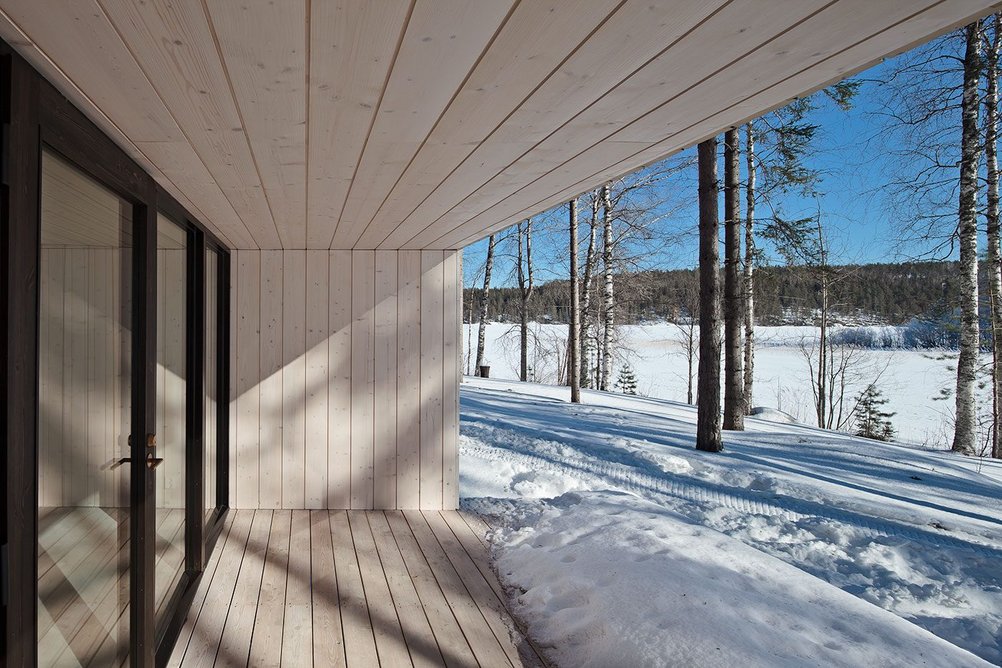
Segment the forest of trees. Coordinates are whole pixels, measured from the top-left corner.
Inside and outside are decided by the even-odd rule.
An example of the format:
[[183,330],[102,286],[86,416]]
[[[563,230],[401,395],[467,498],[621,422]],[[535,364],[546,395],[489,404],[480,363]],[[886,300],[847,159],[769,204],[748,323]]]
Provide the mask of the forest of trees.
[[[484,325],[489,320],[519,323],[520,379],[529,380],[530,321],[567,324],[567,349],[557,351],[558,382],[571,386],[572,401],[581,401],[580,388],[613,390],[619,325],[658,321],[688,323],[689,401],[698,405],[696,449],[716,451],[723,447],[721,429],[743,430],[743,417],[753,406],[756,324],[807,324],[818,328],[817,342],[805,354],[818,427],[845,430],[864,398],[880,413],[875,394],[855,401],[845,395],[845,379],[855,361],[850,344],[833,336],[834,325],[923,323],[948,334],[931,344],[956,349],[956,382],[951,391],[952,450],[965,454],[1002,454],[1002,210],[997,145],[1002,13],[946,34],[910,52],[879,73],[880,110],[872,113],[887,172],[880,186],[886,216],[896,235],[896,255],[914,257],[910,263],[855,265],[840,249],[845,241],[824,205],[826,166],[818,162],[819,139],[834,119],[853,110],[864,79],[842,81],[705,140],[696,147],[596,187],[555,208],[491,235],[479,285],[466,287],[466,321],[480,323],[476,359],[484,358]],[[698,260],[687,270],[651,270],[692,238],[698,238]],[[989,406],[978,397],[988,375],[993,397]],[[692,388],[692,366],[698,366],[695,393]],[[499,276],[498,258],[508,271]]]
[[[958,275],[957,263],[952,261],[927,261],[895,264],[852,265],[841,267],[846,277],[839,286],[837,301],[833,309],[836,321],[845,323],[903,325],[914,319],[941,320],[956,309]],[[695,270],[635,272],[615,275],[614,280],[618,288],[617,303],[621,325],[663,321],[678,322],[687,317],[686,296],[694,294],[699,287]],[[812,325],[821,306],[815,278],[807,266],[758,266],[756,276],[758,291],[755,311],[757,323],[764,325]],[[570,295],[567,280],[554,280],[537,286],[528,306],[529,319],[538,322],[568,323]],[[497,322],[518,322],[521,297],[518,288],[496,287],[490,288],[487,307],[487,319]],[[467,314],[480,314],[482,287],[467,287],[464,296]]]

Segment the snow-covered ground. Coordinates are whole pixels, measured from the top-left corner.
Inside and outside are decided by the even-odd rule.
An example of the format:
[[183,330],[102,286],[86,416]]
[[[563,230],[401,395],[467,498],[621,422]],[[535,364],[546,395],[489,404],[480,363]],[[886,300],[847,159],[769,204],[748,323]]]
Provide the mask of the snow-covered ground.
[[976,666],[1002,662],[1002,462],[978,460],[896,444],[886,444],[786,423],[749,418],[747,432],[725,434],[725,453],[710,454],[694,451],[695,409],[681,403],[587,391],[582,406],[567,403],[567,388],[468,378],[462,389],[460,467],[462,503],[497,527],[492,536],[496,568],[532,638],[559,666]]
[[[846,391],[846,400],[854,399],[870,382],[874,382],[888,402],[884,409],[896,414],[892,419],[897,439],[934,448],[949,447],[954,400],[937,399],[942,390],[955,386],[955,353],[950,351],[882,348],[875,347],[858,353],[852,375],[856,376]],[[813,414],[810,378],[802,346],[817,340],[817,329],[812,326],[756,327],[755,405],[779,409],[804,422],[811,422]],[[623,361],[628,361],[637,375],[639,392],[646,396],[681,401],[686,399],[688,373],[682,328],[670,323],[620,326],[619,358],[614,366],[614,380]],[[517,325],[491,322],[487,327],[486,354],[493,378],[517,379],[519,358]],[[557,350],[563,350],[567,326],[532,323],[531,328],[536,345],[529,356],[538,382],[548,383],[556,382]],[[878,346],[901,341],[902,327],[855,327],[849,333]],[[465,325],[464,342],[475,349],[477,324]],[[982,389],[984,407],[990,400],[990,389]]]

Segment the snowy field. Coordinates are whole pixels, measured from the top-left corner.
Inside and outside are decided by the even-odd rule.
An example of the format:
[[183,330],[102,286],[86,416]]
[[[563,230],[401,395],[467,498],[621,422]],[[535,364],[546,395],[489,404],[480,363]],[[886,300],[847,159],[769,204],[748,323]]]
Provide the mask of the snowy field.
[[491,536],[496,569],[537,646],[559,666],[976,666],[1002,663],[1002,462],[979,460],[897,444],[885,444],[795,425],[749,418],[746,433],[725,433],[725,453],[709,454],[694,451],[695,409],[681,403],[587,391],[582,406],[567,403],[567,388],[468,378],[462,388],[460,467],[462,506],[483,515],[495,529]]
[[[854,367],[855,380],[849,384],[845,399],[854,399],[870,382],[874,382],[888,403],[883,409],[896,413],[892,420],[898,440],[940,449],[948,447],[952,430],[953,399],[936,400],[942,390],[955,386],[955,354],[949,351],[875,348],[858,352]],[[806,424],[813,421],[812,396],[807,364],[801,345],[810,346],[818,337],[816,327],[757,327],[754,405],[780,409]],[[628,361],[637,375],[639,393],[646,396],[685,402],[687,386],[687,361],[682,328],[666,323],[620,327],[620,357],[614,365],[613,380],[624,361]],[[486,354],[493,378],[518,379],[518,325],[491,322],[487,330]],[[531,330],[537,346],[529,356],[537,381],[548,384],[556,382],[557,352],[565,346],[567,326],[532,323]],[[854,334],[875,344],[892,343],[900,339],[900,328],[888,327],[853,328]],[[464,325],[464,344],[476,348],[477,325]],[[987,408],[990,402],[990,390],[985,388],[982,405]]]

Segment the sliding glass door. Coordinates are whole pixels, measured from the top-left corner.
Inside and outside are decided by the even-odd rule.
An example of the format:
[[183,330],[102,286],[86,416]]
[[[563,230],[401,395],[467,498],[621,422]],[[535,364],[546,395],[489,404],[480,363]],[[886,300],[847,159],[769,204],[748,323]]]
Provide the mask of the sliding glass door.
[[[155,270],[145,272],[155,287],[156,330],[155,374],[148,375],[155,387],[142,388],[155,396],[155,430],[134,446],[131,436],[135,377],[133,348],[134,306],[145,290],[137,290],[132,266],[136,259],[134,206],[48,149],[42,153],[39,324],[37,635],[39,665],[125,666],[135,651],[130,625],[136,614],[130,608],[152,600],[152,610],[143,610],[159,646],[177,621],[184,590],[201,568],[204,547],[198,538],[219,509],[220,363],[220,251],[205,246],[198,230],[161,213],[156,217]],[[155,523],[155,540],[133,545],[129,517]],[[137,593],[132,561],[137,553],[153,580],[139,582],[146,594]],[[143,460],[144,485],[130,491],[133,456]],[[138,510],[151,504],[155,513]]]
[[132,394],[132,205],[48,151],[42,156],[39,306],[38,508],[38,665],[119,665],[127,658],[129,643],[129,494],[130,470],[128,463]]
[[185,522],[188,391],[188,312],[187,269],[190,231],[161,214],[157,220],[157,412],[156,502],[155,599],[157,625],[162,626],[169,598],[176,589],[185,568],[185,536],[188,529]]
[[0,41],[0,251],[0,414],[0,476],[3,600],[0,609],[0,665],[152,666],[166,663],[228,507],[229,256],[221,242],[30,66]]

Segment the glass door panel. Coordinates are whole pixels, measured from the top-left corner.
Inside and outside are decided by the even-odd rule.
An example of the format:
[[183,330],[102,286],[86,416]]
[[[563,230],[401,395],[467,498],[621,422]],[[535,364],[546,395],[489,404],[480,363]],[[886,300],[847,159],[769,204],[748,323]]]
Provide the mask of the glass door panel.
[[38,541],[38,639],[39,665],[119,665],[127,659],[129,636],[127,607],[129,596],[129,467],[121,461],[128,456],[131,402],[132,242],[132,206],[52,153],[42,153],[39,338]]
[[204,509],[206,526],[217,504],[217,468],[218,450],[217,446],[218,424],[218,339],[219,331],[218,327],[219,253],[208,247],[205,257],[205,373],[204,384],[205,398],[204,433],[203,437],[205,465],[204,482]]
[[156,536],[155,601],[157,626],[161,624],[168,600],[176,588],[185,567],[185,471],[187,432],[187,273],[188,231],[161,214],[158,219],[157,252],[157,428],[156,456],[163,459],[156,470]]

